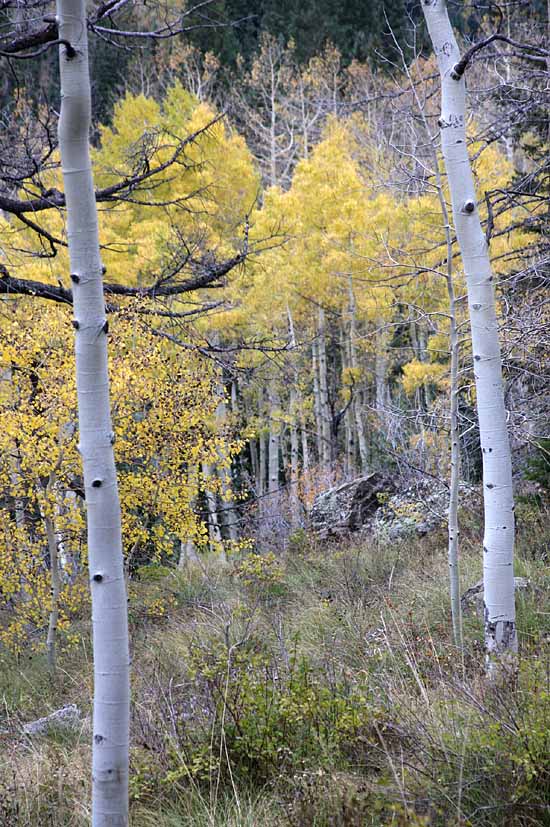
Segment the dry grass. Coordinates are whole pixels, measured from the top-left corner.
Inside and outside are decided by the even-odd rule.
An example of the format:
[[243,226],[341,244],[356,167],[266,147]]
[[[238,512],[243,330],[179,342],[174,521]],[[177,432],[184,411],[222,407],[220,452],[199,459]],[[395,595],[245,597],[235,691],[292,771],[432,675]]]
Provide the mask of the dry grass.
[[[212,560],[166,578],[160,587],[173,598],[166,618],[151,619],[141,610],[133,614],[132,824],[136,827],[182,827],[189,824],[208,827],[348,827],[394,825],[458,825],[527,827],[548,824],[550,703],[548,690],[549,578],[544,549],[549,535],[544,515],[532,515],[520,531],[518,574],[529,577],[535,588],[517,600],[523,665],[515,687],[488,687],[483,672],[479,622],[473,614],[465,619],[466,646],[463,658],[450,641],[445,537],[437,534],[397,545],[321,548],[308,542],[270,563],[254,557],[244,567]],[[4,721],[0,744],[0,827],[80,827],[89,823],[88,731],[31,739],[21,735],[20,724],[73,701],[89,714],[91,686],[89,647],[83,644],[81,650],[65,655],[55,685],[50,682],[41,656],[14,665],[6,656],[0,686]],[[462,572],[465,588],[480,578],[480,567],[475,520],[463,530]],[[136,606],[147,606],[150,583],[134,587]]]

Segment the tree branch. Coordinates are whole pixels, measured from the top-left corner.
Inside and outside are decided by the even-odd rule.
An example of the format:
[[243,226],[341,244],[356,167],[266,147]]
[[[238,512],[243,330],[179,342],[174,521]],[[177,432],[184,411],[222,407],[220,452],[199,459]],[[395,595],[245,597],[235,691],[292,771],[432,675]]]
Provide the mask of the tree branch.
[[516,41],[502,34],[496,33],[489,37],[475,44],[467,50],[459,62],[454,65],[450,76],[455,80],[459,80],[463,75],[472,58],[476,53],[497,40],[513,46],[523,52],[528,50],[538,54],[522,54],[522,57],[546,64],[547,57],[550,53],[546,50],[533,45],[523,44]]

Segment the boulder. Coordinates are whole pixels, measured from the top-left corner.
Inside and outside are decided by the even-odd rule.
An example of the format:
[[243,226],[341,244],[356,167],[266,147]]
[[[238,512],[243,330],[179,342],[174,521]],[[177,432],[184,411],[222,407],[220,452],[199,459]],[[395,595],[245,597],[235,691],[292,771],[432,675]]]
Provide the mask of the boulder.
[[[344,536],[351,533],[361,531],[378,539],[394,541],[413,536],[423,536],[436,529],[446,525],[449,499],[448,488],[433,479],[422,479],[396,493],[396,481],[386,473],[376,472],[339,485],[324,492],[316,497],[309,516],[311,530],[321,538]],[[460,491],[460,506],[474,509],[479,499],[479,493],[474,487],[463,484]]]
[[380,472],[373,473],[339,485],[324,492],[316,497],[309,515],[310,526],[313,532],[322,538],[343,536],[358,531],[368,524],[380,506],[382,498],[395,490],[395,486],[392,480],[388,475]]
[[[467,614],[473,610],[479,618],[483,618],[484,610],[484,597],[483,580],[479,580],[462,595],[461,600],[461,606],[463,614]],[[530,579],[523,577],[515,577],[514,581],[516,593],[521,592],[525,592],[533,588]]]
[[[448,512],[449,498],[448,488],[433,480],[422,479],[417,481],[406,489],[387,498],[376,512],[370,528],[375,536],[392,540],[400,540],[412,535],[423,536],[436,529],[446,525]],[[460,493],[460,507],[474,507],[476,495],[474,487],[461,484]]]
[[23,732],[29,735],[33,736],[46,734],[54,729],[72,730],[74,731],[80,729],[82,725],[82,715],[76,704],[72,704],[55,711],[49,715],[23,725]]

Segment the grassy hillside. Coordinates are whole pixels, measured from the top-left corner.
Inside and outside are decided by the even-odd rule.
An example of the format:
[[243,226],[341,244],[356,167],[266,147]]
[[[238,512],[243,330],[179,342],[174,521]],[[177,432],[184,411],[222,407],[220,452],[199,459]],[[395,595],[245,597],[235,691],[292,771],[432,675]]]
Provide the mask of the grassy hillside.
[[[481,623],[472,610],[464,616],[466,647],[463,658],[450,642],[445,533],[395,544],[318,545],[305,535],[296,536],[285,557],[251,555],[223,566],[215,558],[176,573],[149,566],[129,588],[133,649],[133,732],[131,806],[133,827],[226,826],[357,827],[365,825],[550,825],[550,710],[548,513],[520,505],[517,574],[528,578],[532,586],[518,597],[521,665],[515,686],[490,686],[484,678]],[[91,669],[88,623],[81,619],[81,643],[63,656],[56,681],[50,681],[42,656],[29,654],[16,662],[4,657],[0,667],[1,736],[0,826],[75,827],[88,824]],[[60,731],[32,738],[21,733],[21,724],[73,702],[83,710],[83,724],[75,733]],[[476,582],[481,575],[478,517],[463,515],[463,586]]]

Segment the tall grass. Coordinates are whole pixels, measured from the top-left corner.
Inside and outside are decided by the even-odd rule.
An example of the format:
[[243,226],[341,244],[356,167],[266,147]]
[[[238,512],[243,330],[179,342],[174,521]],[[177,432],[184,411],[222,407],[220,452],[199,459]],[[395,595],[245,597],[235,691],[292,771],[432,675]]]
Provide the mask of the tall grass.
[[[409,825],[516,827],[550,824],[550,714],[548,562],[544,554],[549,534],[545,515],[535,512],[520,521],[517,574],[529,579],[530,588],[517,597],[522,662],[517,677],[507,685],[489,685],[484,676],[480,621],[473,609],[466,614],[464,658],[453,647],[450,625],[445,536],[436,534],[386,547],[365,542],[327,548],[302,537],[286,556],[247,557],[224,565],[215,560],[133,584],[133,690],[131,808],[133,827],[237,826],[343,827]],[[4,654],[0,674],[0,827],[81,827],[89,822],[89,722],[91,673],[87,643],[62,657],[60,677],[52,683],[41,655],[15,661]],[[71,734],[55,733],[32,739],[21,732],[22,723],[68,703],[77,703],[83,711],[83,726]],[[474,518],[463,531],[462,574],[464,589],[477,581],[482,571]],[[147,607],[159,605],[159,597],[166,596],[166,610],[154,614]]]

